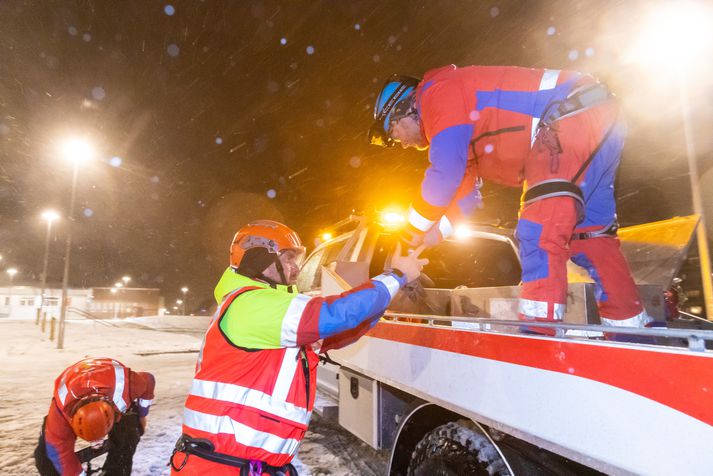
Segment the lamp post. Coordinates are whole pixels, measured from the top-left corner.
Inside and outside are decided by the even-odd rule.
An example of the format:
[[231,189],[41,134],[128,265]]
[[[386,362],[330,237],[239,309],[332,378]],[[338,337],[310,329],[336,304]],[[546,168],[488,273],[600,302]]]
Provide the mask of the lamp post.
[[181,288],[181,291],[183,295],[183,314],[185,315],[186,313],[187,293],[189,290],[189,288],[185,286]]
[[178,306],[182,306],[182,315],[185,315],[185,305],[183,300],[177,298],[176,303]]
[[115,287],[114,287],[110,289],[113,298],[112,302],[113,318],[115,319],[117,318],[116,305],[116,295],[118,291],[119,290]]
[[52,223],[59,218],[59,214],[53,210],[47,210],[42,213],[41,217],[47,222],[47,226],[44,255],[43,268],[41,276],[41,286],[40,303],[36,313],[36,325],[39,325],[40,316],[42,309],[44,306],[44,297],[46,285],[48,262],[49,248],[51,233]]
[[73,212],[76,196],[76,188],[80,164],[91,158],[93,152],[91,146],[86,142],[79,139],[72,139],[64,144],[63,151],[65,158],[73,161],[73,170],[70,202],[68,211],[67,230],[62,288],[61,305],[57,345],[57,349],[63,349],[65,324],[67,309],[68,282],[69,276],[73,221],[74,223]]
[[710,54],[709,50],[713,40],[709,26],[713,18],[713,10],[703,3],[687,2],[672,2],[661,6],[657,6],[648,19],[634,50],[635,56],[648,61],[660,71],[673,70],[678,84],[685,143],[692,198],[693,212],[700,217],[696,232],[700,263],[703,293],[707,319],[713,322],[713,279],[711,273],[711,265],[706,228],[705,212],[701,197],[694,136],[692,130],[692,115],[689,97],[689,76],[694,74],[694,65],[705,64]]
[[14,281],[14,277],[17,273],[19,271],[15,268],[8,268],[6,271],[10,278],[10,283],[8,303],[8,317],[11,317],[12,311],[12,296]]

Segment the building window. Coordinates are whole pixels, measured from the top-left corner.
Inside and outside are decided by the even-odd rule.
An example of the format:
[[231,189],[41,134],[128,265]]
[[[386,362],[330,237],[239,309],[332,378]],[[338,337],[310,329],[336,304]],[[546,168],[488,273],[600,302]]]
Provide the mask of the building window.
[[34,306],[34,297],[21,297],[20,300],[20,306]]
[[59,302],[59,298],[57,297],[45,297],[44,300],[44,305],[47,306],[57,306]]

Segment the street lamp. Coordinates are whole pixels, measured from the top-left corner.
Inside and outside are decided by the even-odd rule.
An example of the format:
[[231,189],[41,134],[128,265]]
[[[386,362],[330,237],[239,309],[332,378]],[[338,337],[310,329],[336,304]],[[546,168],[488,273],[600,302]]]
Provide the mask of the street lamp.
[[657,6],[651,12],[632,51],[634,58],[643,63],[656,68],[656,76],[660,76],[661,71],[673,70],[677,77],[679,92],[694,213],[700,217],[696,232],[700,261],[703,292],[707,319],[713,321],[713,280],[711,276],[711,264],[706,231],[705,214],[701,197],[695,143],[691,128],[692,118],[690,105],[688,76],[694,73],[694,66],[707,63],[710,47],[713,42],[713,35],[709,26],[713,20],[713,9],[700,3],[690,2],[672,2]]
[[16,268],[8,268],[6,271],[10,278],[10,285],[8,303],[8,317],[11,317],[12,311],[12,298],[13,286],[14,278],[18,271]]
[[121,278],[125,287],[127,285],[130,280],[131,282],[131,277],[127,276],[124,276]]
[[183,313],[185,316],[186,311],[187,295],[188,290],[189,292],[189,288],[185,286],[181,288],[181,291],[183,295]]
[[76,189],[79,170],[79,166],[91,158],[94,153],[90,144],[83,140],[74,138],[64,143],[62,147],[62,156],[73,163],[73,170],[70,202],[68,212],[67,231],[62,288],[61,307],[58,334],[57,349],[63,348],[66,315],[67,311],[67,300],[71,250],[72,230],[74,220],[73,216],[73,212],[76,196]]
[[44,257],[43,268],[41,276],[41,287],[40,304],[37,309],[36,318],[36,325],[39,323],[41,311],[44,305],[44,297],[46,285],[48,261],[49,248],[52,224],[55,220],[59,219],[59,214],[53,210],[46,210],[41,214],[41,218],[47,222],[47,226]]
[[115,319],[117,318],[116,303],[116,295],[118,291],[119,290],[115,287],[114,287],[110,289],[110,291],[113,299],[112,302],[113,318]]

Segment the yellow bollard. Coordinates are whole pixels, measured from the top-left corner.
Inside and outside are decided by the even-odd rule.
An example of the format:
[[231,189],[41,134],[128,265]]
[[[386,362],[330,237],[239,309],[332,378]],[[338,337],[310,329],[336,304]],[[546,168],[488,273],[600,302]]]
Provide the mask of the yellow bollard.
[[56,318],[54,317],[51,318],[50,329],[50,340],[53,341],[54,339],[55,328]]
[[47,314],[45,311],[42,316],[41,325],[41,329],[42,333],[44,333],[46,328]]
[[40,321],[41,312],[41,308],[37,308],[36,313],[36,320],[35,325],[39,325]]

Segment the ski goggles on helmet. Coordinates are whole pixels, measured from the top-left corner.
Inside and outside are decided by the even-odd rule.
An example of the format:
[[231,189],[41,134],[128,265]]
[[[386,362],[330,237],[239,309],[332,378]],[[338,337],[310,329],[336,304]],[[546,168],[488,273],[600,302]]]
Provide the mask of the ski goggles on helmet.
[[378,97],[375,104],[374,115],[374,121],[368,132],[368,139],[371,144],[387,147],[395,146],[395,142],[391,136],[394,123],[409,114],[413,113],[412,102],[410,97],[420,81],[418,78],[408,76],[396,75],[392,75],[384,84]]

